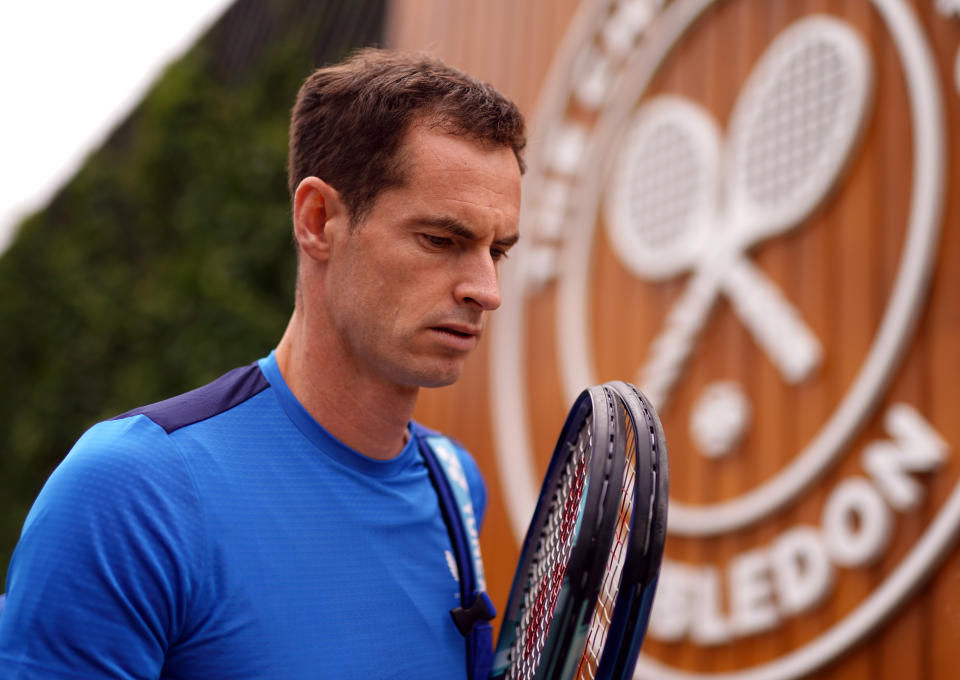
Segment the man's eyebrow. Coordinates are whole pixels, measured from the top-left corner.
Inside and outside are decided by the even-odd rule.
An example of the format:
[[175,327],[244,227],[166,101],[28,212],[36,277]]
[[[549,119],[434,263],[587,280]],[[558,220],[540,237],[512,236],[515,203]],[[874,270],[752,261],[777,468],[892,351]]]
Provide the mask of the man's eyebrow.
[[[438,217],[432,216],[424,216],[414,220],[421,224],[443,230],[462,239],[475,241],[480,239],[476,233],[464,224],[455,218],[443,216]],[[494,241],[494,245],[508,248],[514,245],[519,239],[519,233],[514,233],[507,237]]]

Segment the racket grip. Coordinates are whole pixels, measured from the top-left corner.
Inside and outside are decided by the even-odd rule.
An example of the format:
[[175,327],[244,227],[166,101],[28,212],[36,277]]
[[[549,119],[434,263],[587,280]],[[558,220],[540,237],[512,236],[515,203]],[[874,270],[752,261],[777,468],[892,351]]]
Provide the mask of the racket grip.
[[819,364],[822,357],[821,344],[803,320],[797,310],[768,278],[759,272],[746,258],[740,257],[728,271],[723,283],[728,298],[738,316],[751,332],[754,339],[778,368],[785,379],[792,384],[802,382]]

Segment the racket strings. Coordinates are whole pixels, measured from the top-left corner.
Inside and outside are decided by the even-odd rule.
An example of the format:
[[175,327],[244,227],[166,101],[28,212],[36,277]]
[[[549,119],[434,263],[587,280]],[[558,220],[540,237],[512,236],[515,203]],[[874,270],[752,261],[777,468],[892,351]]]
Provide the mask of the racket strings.
[[682,128],[671,121],[663,121],[651,128],[640,142],[630,172],[628,184],[631,188],[630,212],[635,233],[647,246],[661,251],[671,248],[691,231],[690,217],[696,207],[691,197],[700,195],[701,169],[696,150]]
[[829,41],[815,41],[804,46],[793,55],[773,80],[751,124],[743,159],[746,187],[751,198],[761,205],[770,205],[789,198],[804,185],[824,154],[829,152],[833,129],[842,115],[848,78],[844,61],[836,46]]
[[511,647],[506,677],[519,680],[532,679],[539,667],[551,620],[562,585],[576,534],[577,524],[581,513],[589,453],[593,447],[593,430],[589,416],[578,433],[576,441],[569,446],[569,456],[559,478],[535,554],[532,559],[526,589],[523,596],[515,641]]
[[589,625],[586,645],[574,677],[578,680],[595,678],[601,657],[613,619],[614,611],[622,580],[622,573],[628,551],[635,501],[637,458],[636,434],[631,417],[625,419],[626,431],[626,448],[619,506],[615,533],[604,569],[604,577]]

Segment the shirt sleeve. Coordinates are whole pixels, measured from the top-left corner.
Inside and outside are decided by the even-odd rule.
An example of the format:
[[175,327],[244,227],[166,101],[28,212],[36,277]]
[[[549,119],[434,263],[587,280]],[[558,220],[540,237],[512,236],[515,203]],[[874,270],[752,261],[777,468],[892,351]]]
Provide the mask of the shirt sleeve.
[[86,433],[50,477],[29,513],[7,574],[7,602],[0,620],[0,667],[8,680],[40,678],[158,678],[168,649],[183,629],[202,556],[204,537],[197,493],[182,458],[165,432],[143,415],[99,424]]

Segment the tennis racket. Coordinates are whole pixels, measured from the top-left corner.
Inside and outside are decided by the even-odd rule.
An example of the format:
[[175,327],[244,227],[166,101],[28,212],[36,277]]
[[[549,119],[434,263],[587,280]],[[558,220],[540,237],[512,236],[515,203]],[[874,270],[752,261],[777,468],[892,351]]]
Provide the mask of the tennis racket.
[[666,450],[662,428],[650,402],[630,384],[615,382],[586,389],[572,406],[553,453],[519,561],[498,642],[491,677],[513,680],[603,678],[630,678],[648,623],[665,538],[668,483]]

